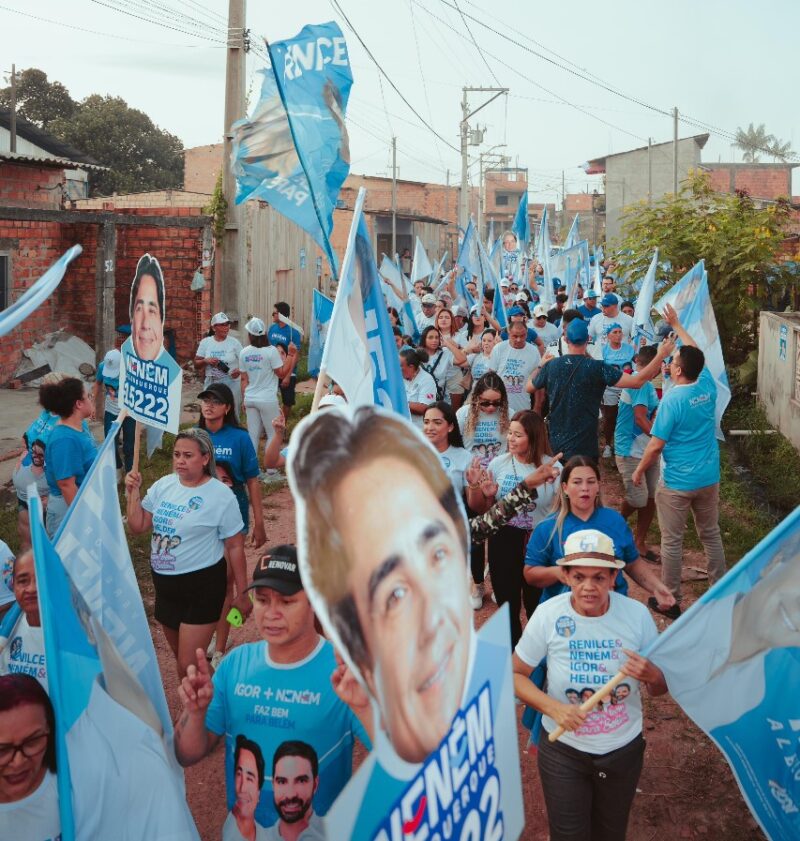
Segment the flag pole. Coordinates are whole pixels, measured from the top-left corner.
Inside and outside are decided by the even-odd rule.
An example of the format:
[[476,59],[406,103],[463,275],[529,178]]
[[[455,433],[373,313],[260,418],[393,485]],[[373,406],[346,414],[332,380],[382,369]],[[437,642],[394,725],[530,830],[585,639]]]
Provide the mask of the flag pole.
[[132,468],[131,472],[138,472],[139,468],[141,441],[141,437],[142,423],[137,420],[135,425],[134,440],[134,446]]
[[[629,677],[623,673],[619,672],[578,707],[582,712],[588,712],[594,708],[599,702],[610,696],[613,690],[621,683]],[[564,734],[565,730],[564,726],[559,726],[553,732],[548,735],[548,739],[551,743],[556,741]]]
[[318,410],[319,403],[323,396],[325,390],[329,385],[331,381],[325,368],[321,366],[318,378],[316,384],[310,412],[313,414]]

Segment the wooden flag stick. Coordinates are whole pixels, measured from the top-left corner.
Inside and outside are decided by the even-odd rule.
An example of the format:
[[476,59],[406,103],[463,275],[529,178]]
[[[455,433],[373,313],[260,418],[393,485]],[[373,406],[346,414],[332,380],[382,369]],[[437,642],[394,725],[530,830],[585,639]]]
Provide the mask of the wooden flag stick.
[[317,411],[320,401],[324,395],[324,391],[328,386],[330,382],[330,378],[325,369],[321,367],[317,380],[311,409],[311,414]]
[[139,466],[141,442],[142,423],[137,420],[135,425],[134,440],[134,447],[132,468],[132,472],[139,472]]
[[[585,712],[589,712],[601,701],[608,697],[617,686],[624,681],[630,679],[628,675],[618,672],[615,676],[580,705],[579,709]],[[559,726],[553,732],[549,734],[548,739],[551,743],[556,741],[565,733],[565,727]]]

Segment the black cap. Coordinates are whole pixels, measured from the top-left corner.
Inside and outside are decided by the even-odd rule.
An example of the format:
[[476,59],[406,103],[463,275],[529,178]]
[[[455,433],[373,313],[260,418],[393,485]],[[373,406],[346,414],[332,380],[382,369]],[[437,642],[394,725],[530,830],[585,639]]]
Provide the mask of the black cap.
[[292,545],[280,545],[271,548],[259,559],[254,570],[252,582],[247,590],[259,587],[268,587],[288,596],[293,595],[304,589],[298,566],[296,548]]
[[210,396],[215,398],[227,405],[235,406],[235,403],[232,391],[229,386],[223,383],[211,383],[208,387],[198,394],[198,399],[202,400],[206,397]]

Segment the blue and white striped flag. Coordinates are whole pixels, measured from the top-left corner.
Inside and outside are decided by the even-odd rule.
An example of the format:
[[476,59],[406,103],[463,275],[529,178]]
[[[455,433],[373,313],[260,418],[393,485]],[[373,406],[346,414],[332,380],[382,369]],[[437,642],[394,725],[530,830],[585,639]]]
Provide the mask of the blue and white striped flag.
[[328,329],[333,309],[334,302],[316,289],[312,290],[312,322],[309,341],[308,368],[311,377],[318,377]]
[[396,346],[381,289],[381,284],[363,211],[366,190],[360,188],[354,209],[352,224],[342,265],[341,276],[324,350],[321,369],[339,384],[351,405],[381,405],[408,418],[409,409]]

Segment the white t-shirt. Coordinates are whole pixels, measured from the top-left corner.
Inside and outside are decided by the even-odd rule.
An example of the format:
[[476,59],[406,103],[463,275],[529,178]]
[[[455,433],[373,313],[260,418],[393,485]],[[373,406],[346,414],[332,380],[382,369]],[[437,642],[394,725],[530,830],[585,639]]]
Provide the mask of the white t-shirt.
[[[630,343],[634,327],[633,320],[630,316],[620,310],[616,316],[610,317],[603,314],[596,316],[589,321],[588,331],[590,340],[601,347],[607,343],[606,330],[610,324],[617,323],[621,326],[623,335],[623,343]],[[602,355],[595,357],[602,358]]]
[[214,565],[223,557],[224,540],[240,532],[244,527],[238,503],[232,491],[220,481],[212,478],[200,486],[188,487],[182,485],[177,475],[171,473],[155,482],[148,491],[141,506],[152,515],[151,564],[154,571],[169,575],[188,573]]
[[541,358],[539,351],[535,346],[527,343],[520,349],[513,348],[508,341],[503,341],[493,348],[490,360],[490,367],[503,379],[507,391],[510,417],[518,411],[531,409],[531,397],[526,391],[526,384],[533,370],[539,365]]
[[420,334],[427,326],[433,326],[435,321],[435,311],[431,316],[426,316],[421,310],[415,313],[415,320]]
[[273,402],[278,403],[279,380],[274,372],[282,368],[283,362],[277,349],[271,345],[260,348],[248,346],[241,351],[239,355],[238,367],[248,378],[248,384],[244,395],[245,405],[250,401]]
[[468,360],[473,380],[475,382],[484,374],[491,369],[490,364],[490,357],[485,355],[481,352],[468,355]]
[[537,325],[535,319],[531,319],[528,323],[529,328],[534,329],[541,340],[546,347],[552,344],[556,344],[561,334],[560,328],[548,321],[541,327]]
[[230,372],[238,368],[239,364],[239,356],[243,349],[241,343],[236,339],[229,335],[224,341],[220,342],[216,340],[214,336],[208,336],[202,339],[198,347],[196,356],[203,358],[213,358],[222,360],[229,368],[229,372],[222,371],[217,366],[209,365],[205,367],[205,385],[221,380],[230,379]]
[[[494,459],[489,465],[488,469],[498,485],[497,500],[503,498],[531,473],[537,469],[535,464],[524,464],[508,452]],[[508,525],[531,531],[552,512],[554,498],[560,485],[560,477],[553,484],[547,483],[537,488],[537,499],[509,521]],[[545,463],[550,463],[552,458],[546,455],[542,458]],[[561,469],[561,464],[557,462],[557,466]]]
[[466,404],[457,410],[456,415],[466,450],[470,451],[472,457],[479,456],[482,466],[486,467],[490,461],[507,450],[506,436],[501,433],[499,413],[491,414],[479,411],[474,428],[471,433],[466,432],[466,424],[471,404]]
[[[644,649],[659,633],[646,607],[634,599],[611,592],[609,610],[601,617],[586,617],[577,613],[571,605],[571,593],[567,592],[552,598],[539,605],[526,626],[514,652],[533,669],[546,655],[547,659],[547,695],[562,703],[581,703],[580,693],[587,688],[595,692],[615,675],[626,658],[623,648],[638,652]],[[590,713],[580,729],[563,734],[561,741],[578,750],[592,754],[602,754],[628,745],[642,730],[642,708],[639,682],[632,678],[618,686],[610,699]],[[543,715],[543,728],[549,733],[557,728],[556,721]]]
[[42,628],[30,626],[26,617],[23,612],[9,635],[6,643],[0,650],[0,675],[16,673],[27,674],[37,679],[44,689],[48,690],[44,643]]
[[436,381],[440,387],[445,387],[452,370],[454,367],[454,358],[450,349],[445,347],[436,352],[430,356],[429,360],[425,365],[425,369]]
[[[235,817],[232,812],[229,812],[223,825],[222,830],[222,841],[245,841],[239,829]],[[255,841],[268,841],[268,829],[255,822]]]
[[[296,841],[323,841],[331,836],[325,834],[322,819],[314,813],[312,813],[307,827],[296,837]],[[264,837],[265,841],[285,841],[280,832],[280,820],[271,827],[269,827]],[[261,841],[257,832],[256,841]]]
[[61,841],[61,830],[56,775],[48,770],[41,783],[35,791],[21,800],[9,803],[0,803],[0,839],[17,839],[27,841]]
[[10,586],[13,573],[13,565],[15,556],[6,543],[0,540],[0,607],[14,602],[15,598]]
[[442,465],[447,473],[458,495],[461,496],[464,492],[465,480],[464,476],[465,472],[469,467],[473,457],[471,453],[464,448],[449,446],[447,450],[439,454]]
[[[408,403],[421,403],[427,405],[436,401],[436,385],[432,377],[426,372],[421,367],[415,377],[411,380],[404,380]],[[423,424],[423,415],[417,415],[412,413],[411,417],[413,424],[422,428]]]

